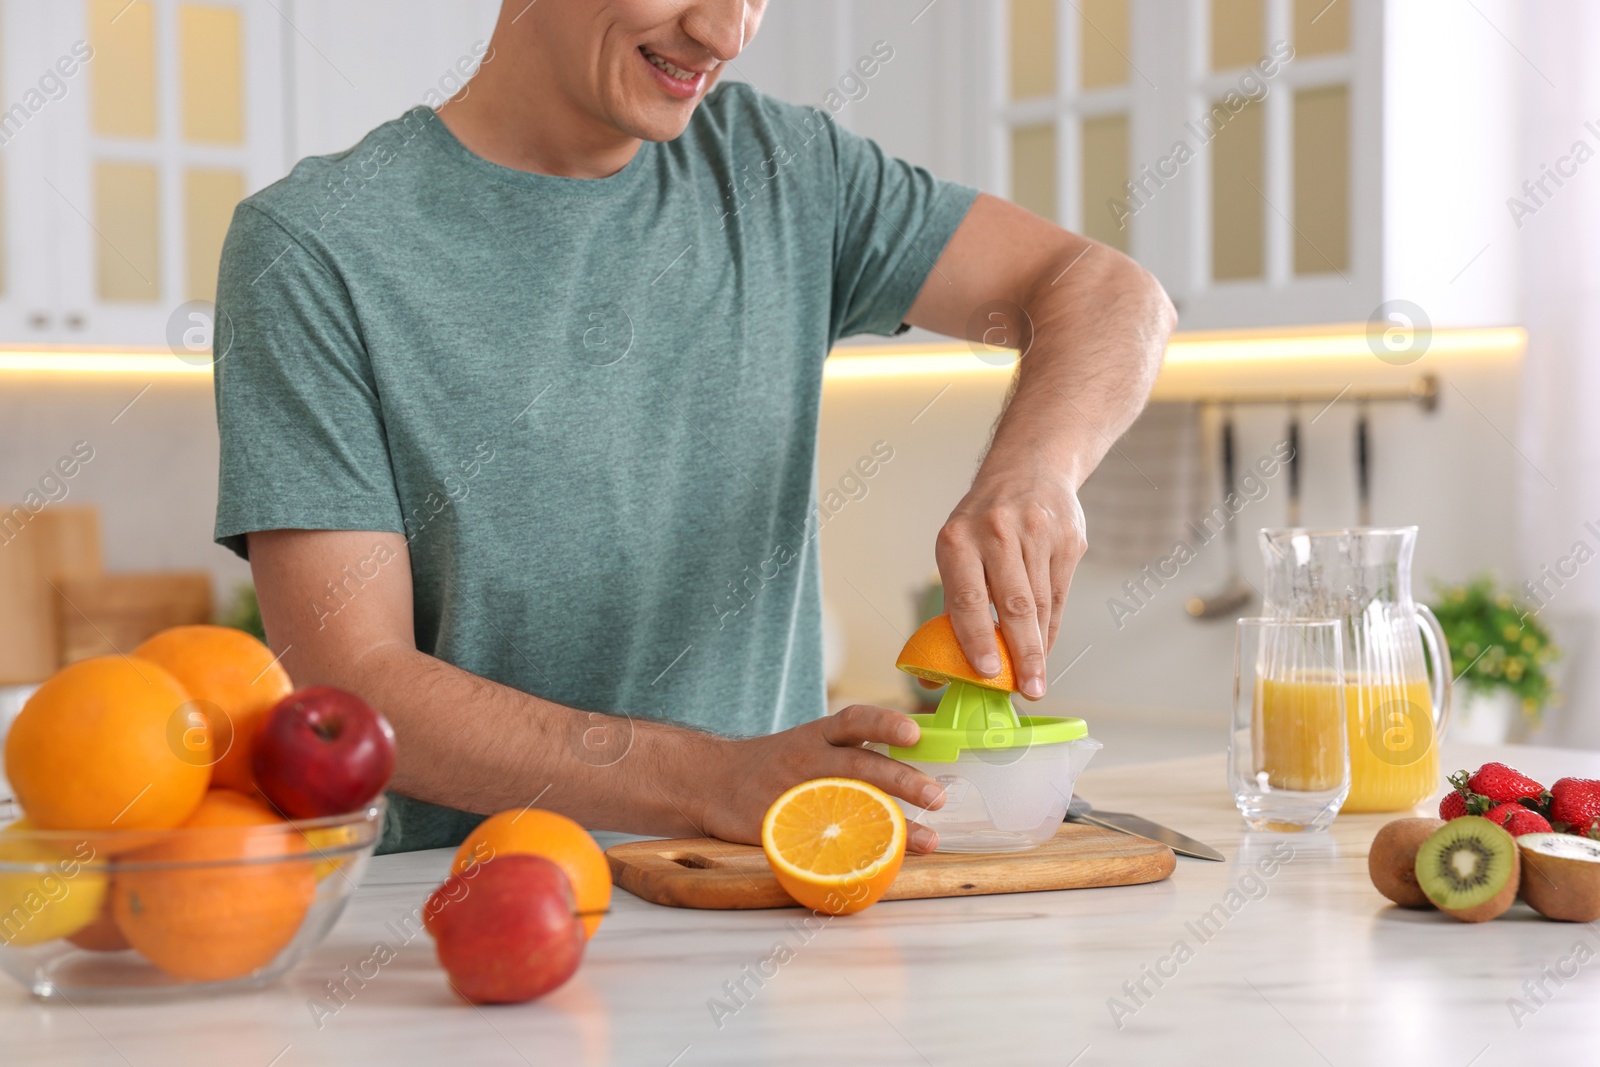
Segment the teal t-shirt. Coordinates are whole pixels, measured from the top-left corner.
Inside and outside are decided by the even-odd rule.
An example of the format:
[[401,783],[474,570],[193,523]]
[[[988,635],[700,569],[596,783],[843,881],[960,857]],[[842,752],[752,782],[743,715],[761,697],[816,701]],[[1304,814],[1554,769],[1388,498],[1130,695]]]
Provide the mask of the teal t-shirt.
[[[417,648],[473,673],[568,706],[683,722],[731,737],[789,729],[824,713],[815,454],[823,360],[838,337],[894,332],[976,194],[887,155],[814,110],[777,102],[739,83],[713,91],[676,141],[646,144],[618,174],[590,181],[505,169],[469,152],[426,107],[377,128],[347,153],[309,159],[237,207],[223,252],[218,291],[216,391],[222,450],[216,540],[243,555],[246,532],[284,528],[404,532],[410,549]],[[393,796],[385,849],[454,845],[480,817]],[[375,555],[352,561],[305,610],[332,628],[344,603],[398,562]]]

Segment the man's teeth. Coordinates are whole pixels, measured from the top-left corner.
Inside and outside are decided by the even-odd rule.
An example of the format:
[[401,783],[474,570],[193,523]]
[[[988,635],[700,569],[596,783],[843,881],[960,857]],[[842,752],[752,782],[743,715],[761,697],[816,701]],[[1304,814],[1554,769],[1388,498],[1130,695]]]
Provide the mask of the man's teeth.
[[643,50],[644,55],[650,63],[677,80],[686,81],[690,80],[697,76],[698,72],[687,70],[677,66],[657,55],[647,50]]

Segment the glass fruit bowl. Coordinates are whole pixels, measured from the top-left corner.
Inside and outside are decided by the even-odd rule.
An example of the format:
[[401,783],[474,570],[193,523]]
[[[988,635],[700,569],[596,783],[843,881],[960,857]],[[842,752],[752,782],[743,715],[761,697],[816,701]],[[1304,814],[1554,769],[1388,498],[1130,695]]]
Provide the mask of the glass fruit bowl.
[[361,879],[380,834],[387,803],[382,797],[355,813],[267,825],[112,831],[47,831],[33,828],[13,801],[0,799],[0,968],[39,998],[138,1000],[165,999],[256,987],[277,979],[326,936]]

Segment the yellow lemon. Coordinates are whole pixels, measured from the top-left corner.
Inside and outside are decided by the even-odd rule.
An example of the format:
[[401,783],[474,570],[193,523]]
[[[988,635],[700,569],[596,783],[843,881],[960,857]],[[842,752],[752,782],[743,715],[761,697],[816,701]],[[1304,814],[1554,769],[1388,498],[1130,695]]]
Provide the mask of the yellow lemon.
[[34,828],[27,819],[20,819],[0,830],[0,946],[24,947],[72,935],[98,918],[106,893],[108,880],[103,868],[94,863],[96,850],[87,840],[70,845],[43,844],[20,836]]
[[341,853],[343,849],[359,840],[356,826],[338,825],[304,831],[303,836],[311,852],[319,857],[312,866],[316,880],[320,881],[344,865],[348,856]]

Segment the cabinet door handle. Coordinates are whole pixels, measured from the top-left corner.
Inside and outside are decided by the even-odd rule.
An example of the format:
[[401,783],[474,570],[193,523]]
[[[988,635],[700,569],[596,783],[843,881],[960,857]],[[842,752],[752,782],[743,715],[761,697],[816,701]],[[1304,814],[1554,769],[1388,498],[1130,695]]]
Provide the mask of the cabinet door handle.
[[43,312],[33,312],[28,317],[28,322],[29,326],[35,329],[46,329],[50,324],[50,316]]
[[67,328],[76,330],[84,328],[86,321],[85,315],[81,312],[71,312],[65,317],[64,321]]

